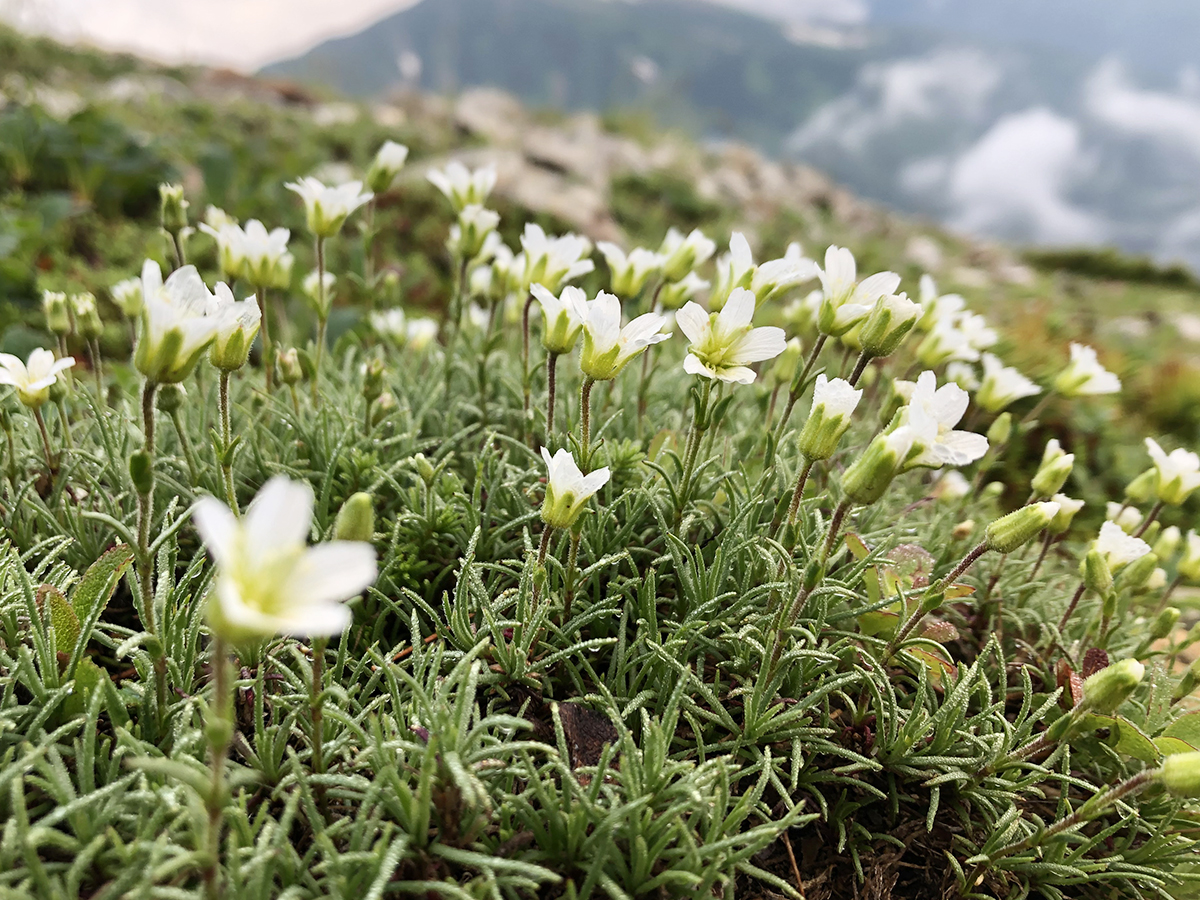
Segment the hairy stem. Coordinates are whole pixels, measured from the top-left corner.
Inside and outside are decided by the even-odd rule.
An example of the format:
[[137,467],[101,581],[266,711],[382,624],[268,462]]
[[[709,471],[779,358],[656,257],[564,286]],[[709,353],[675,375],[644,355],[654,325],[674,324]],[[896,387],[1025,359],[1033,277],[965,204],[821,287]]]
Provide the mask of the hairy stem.
[[[551,526],[546,524],[543,529],[537,555],[537,565],[539,569],[544,565],[548,551],[551,538],[555,529]],[[535,574],[535,578],[532,593],[532,599],[534,607],[539,603],[541,591],[541,586]]]
[[776,445],[781,441],[788,422],[796,404],[803,392],[810,374],[827,340],[827,336],[822,334],[815,343],[802,369],[793,381],[786,406],[782,417],[775,433]]
[[319,382],[327,329],[328,311],[324,276],[325,272],[325,240],[323,236],[316,236],[315,245],[317,268],[317,274],[318,306],[319,310],[313,375],[311,386],[311,395],[314,406],[319,409],[321,400],[319,389]]
[[556,377],[559,354],[552,352],[547,355],[547,391],[546,446],[550,448],[554,438],[554,428],[556,405]]
[[259,307],[261,324],[260,329],[262,344],[262,356],[265,378],[265,388],[268,394],[272,392],[274,381],[274,348],[272,342],[265,288],[260,287],[255,292],[256,300]]
[[223,895],[220,882],[221,862],[221,841],[226,789],[225,772],[232,728],[230,666],[226,644],[222,637],[215,635],[211,646],[213,675],[213,696],[210,708],[213,721],[208,723],[211,776],[209,793],[206,799],[207,816],[207,848],[204,881],[209,900],[219,900]]
[[581,395],[580,399],[581,431],[580,453],[581,457],[581,469],[586,475],[590,470],[591,424],[591,392],[596,380],[590,377],[585,377],[581,387]]
[[860,354],[852,373],[848,380],[851,387],[856,386],[873,357],[864,351]]
[[222,441],[223,457],[221,461],[222,481],[228,505],[235,515],[239,514],[232,464],[229,449],[232,438],[229,386],[231,375],[228,371],[222,370],[220,374],[219,387],[219,410]]
[[1134,535],[1134,537],[1142,537],[1150,527],[1157,519],[1161,513],[1165,504],[1159,500],[1147,515]]
[[33,412],[40,434],[45,458],[47,466],[48,475],[53,476],[57,469],[53,456],[46,426],[45,421],[40,409],[35,407]]

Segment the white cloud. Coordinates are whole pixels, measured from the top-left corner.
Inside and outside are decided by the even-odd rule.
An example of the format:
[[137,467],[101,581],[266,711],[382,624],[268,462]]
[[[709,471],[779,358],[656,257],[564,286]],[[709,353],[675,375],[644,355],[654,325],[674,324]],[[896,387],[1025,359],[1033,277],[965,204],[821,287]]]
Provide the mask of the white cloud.
[[[1189,96],[1139,88],[1131,82],[1124,67],[1117,60],[1108,60],[1098,66],[1088,79],[1084,88],[1085,108],[1096,120],[1120,131],[1173,144],[1200,156],[1200,101]],[[1183,88],[1187,89],[1186,74],[1183,79]]]
[[974,119],[982,114],[990,97],[999,85],[1003,74],[1001,66],[982,52],[971,49],[942,49],[925,56],[866,66],[860,74],[855,89],[822,107],[788,140],[790,148],[799,153],[816,146],[833,144],[855,152],[862,152],[873,139],[906,122],[942,119]]
[[1098,218],[1073,204],[1067,197],[1072,184],[1085,174],[1088,166],[1082,149],[1080,124],[1041,106],[1000,118],[980,139],[954,162],[947,177],[948,196],[954,210],[951,224],[966,231],[1050,243],[1097,242],[1105,239],[1106,228]]

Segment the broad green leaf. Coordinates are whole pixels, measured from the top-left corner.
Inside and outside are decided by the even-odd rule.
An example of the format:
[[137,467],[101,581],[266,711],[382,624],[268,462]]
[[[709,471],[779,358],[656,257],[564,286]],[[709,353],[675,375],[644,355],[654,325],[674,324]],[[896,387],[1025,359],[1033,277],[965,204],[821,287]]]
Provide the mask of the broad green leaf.
[[1154,744],[1163,756],[1168,756],[1177,754],[1194,752],[1199,748],[1175,737],[1161,736],[1154,739]]
[[1200,749],[1200,712],[1186,713],[1164,729],[1160,736],[1177,739],[1189,745],[1194,749]]
[[81,659],[92,631],[111,598],[120,579],[133,560],[133,551],[128,545],[120,544],[103,554],[84,574],[72,595],[71,604],[80,626],[72,645],[68,650],[71,654],[65,677],[72,678]]
[[43,585],[41,589],[43,602],[43,614],[48,615],[55,632],[55,648],[58,653],[70,653],[78,639],[81,632],[80,622],[74,610],[61,591],[51,585]]

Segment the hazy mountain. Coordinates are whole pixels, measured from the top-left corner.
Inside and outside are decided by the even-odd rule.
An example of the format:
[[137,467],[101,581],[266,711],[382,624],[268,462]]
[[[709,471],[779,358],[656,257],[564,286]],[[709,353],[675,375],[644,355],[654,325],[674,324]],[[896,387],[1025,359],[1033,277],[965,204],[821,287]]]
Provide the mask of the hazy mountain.
[[736,137],[820,165],[860,194],[982,234],[1043,243],[1110,243],[1200,265],[1200,80],[1190,36],[1200,32],[1200,5],[1188,0],[867,0],[722,0],[721,4],[693,0],[426,0],[349,37],[330,41],[297,58],[270,66],[267,73],[327,84],[354,95],[376,94],[405,83],[444,93],[479,84],[498,85],[532,104],[570,109],[634,107],[707,138]]

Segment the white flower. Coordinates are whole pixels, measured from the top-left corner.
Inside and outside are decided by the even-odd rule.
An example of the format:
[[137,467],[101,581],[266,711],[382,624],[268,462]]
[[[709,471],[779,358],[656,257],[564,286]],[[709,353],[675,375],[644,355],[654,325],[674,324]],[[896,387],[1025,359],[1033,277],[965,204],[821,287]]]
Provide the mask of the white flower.
[[261,324],[261,313],[255,297],[249,297],[239,303],[226,283],[218,283],[215,289],[216,307],[214,313],[218,323],[216,337],[210,349],[210,362],[221,371],[235,371],[246,364],[252,344]]
[[595,299],[587,303],[580,317],[583,322],[583,345],[580,361],[581,370],[587,376],[601,381],[614,379],[628,362],[652,345],[667,339],[672,335],[660,333],[666,319],[660,314],[648,313],[638,317],[621,328],[621,302],[613,295],[601,291]]
[[149,381],[162,384],[177,383],[187,377],[202,354],[217,335],[222,319],[217,315],[218,303],[193,266],[186,266],[173,272],[164,284],[160,267],[152,260],[146,260],[142,271],[143,307],[141,318],[141,328],[134,356],[135,366]]
[[409,153],[408,147],[388,139],[379,149],[367,173],[366,180],[371,191],[376,194],[384,193],[391,188],[397,176],[406,163]]
[[710,310],[721,310],[732,293],[737,288],[750,288],[755,269],[752,252],[748,242],[743,233],[735,231],[731,236],[729,252],[719,257],[716,262],[717,278],[715,287],[709,299]]
[[682,281],[666,283],[659,293],[659,306],[665,309],[678,309],[686,302],[695,298],[710,287],[710,282],[701,278],[695,273],[691,271]]
[[930,495],[934,498],[946,502],[953,502],[967,497],[972,491],[970,482],[956,469],[949,469],[938,480],[933,487]]
[[833,455],[841,439],[851,424],[851,417],[863,394],[861,389],[856,389],[843,379],[837,378],[829,380],[822,374],[817,376],[811,410],[798,438],[799,448],[807,460],[811,461],[827,459]]
[[983,351],[995,345],[999,339],[997,332],[989,326],[985,317],[972,313],[964,312],[958,317],[957,326],[958,330],[963,333],[968,344],[974,351]]
[[989,353],[983,353],[982,358],[984,373],[982,385],[976,397],[976,401],[982,408],[991,413],[998,413],[1017,400],[1041,393],[1041,388],[1013,367],[1006,367],[1000,359]]
[[1141,512],[1134,507],[1110,501],[1106,505],[1106,519],[1113,523],[1126,533],[1131,533],[1139,527],[1143,519]]
[[966,332],[960,329],[953,318],[943,318],[932,327],[917,349],[916,354],[920,362],[926,367],[933,368],[953,361],[976,362],[980,359],[980,351],[973,346]]
[[676,322],[691,342],[683,366],[687,373],[731,383],[749,384],[755,380],[756,374],[748,365],[778,356],[786,347],[785,331],[777,327],[751,327],[751,320],[755,311],[755,295],[745,288],[736,288],[720,312],[709,314],[696,303],[690,302],[677,313]]
[[200,230],[211,236],[217,244],[218,252],[218,263],[223,278],[234,279],[242,277],[245,263],[245,234],[235,221],[227,218],[223,221],[214,217],[215,224],[201,223]]
[[803,256],[801,246],[797,243],[792,243],[788,248],[784,257],[763,263],[754,270],[749,287],[755,295],[758,306],[778,296],[791,288],[808,281],[817,276],[819,269],[815,261]]
[[533,284],[541,284],[553,291],[557,291],[565,284],[593,271],[595,267],[593,262],[585,257],[591,252],[591,243],[584,237],[573,234],[552,238],[536,223],[528,223],[525,228],[521,240],[525,262],[522,287],[526,290]]
[[977,391],[980,386],[980,381],[974,365],[960,361],[954,361],[947,365],[945,371],[946,380],[957,384],[969,392]]
[[289,284],[294,257],[288,252],[289,229],[277,228],[269,232],[259,220],[250,220],[242,231],[242,248],[241,255],[244,261],[244,268],[241,274],[256,287],[285,287]]
[[923,311],[917,325],[920,330],[927,331],[943,320],[957,321],[958,315],[966,308],[965,300],[958,294],[939,295],[936,284],[930,275],[926,274],[921,277],[919,284],[919,301]]
[[579,468],[570,452],[565,449],[559,449],[552,458],[547,448],[543,447],[541,453],[548,470],[547,488],[541,514],[544,522],[553,528],[569,528],[574,525],[587,501],[593,496],[609,481],[610,473],[606,466],[585,476]]
[[1085,501],[1073,498],[1061,493],[1055,493],[1051,499],[1059,505],[1060,509],[1049,527],[1050,532],[1056,535],[1064,533],[1069,529],[1075,516],[1085,505]]
[[1150,546],[1144,541],[1128,534],[1117,524],[1109,520],[1101,526],[1099,534],[1092,547],[1103,556],[1111,572],[1115,574],[1121,568],[1151,552]]
[[1070,362],[1057,378],[1054,385],[1055,390],[1063,396],[1068,398],[1082,396],[1115,393],[1120,391],[1121,385],[1119,378],[1114,374],[1106,370],[1098,361],[1096,352],[1092,347],[1072,342],[1070,346]]
[[681,232],[674,228],[670,228],[659,251],[664,256],[663,275],[668,282],[679,282],[695,269],[711,258],[716,249],[716,243],[705,236],[698,228],[685,237]]
[[284,186],[300,195],[305,204],[307,226],[310,232],[319,237],[331,237],[339,232],[350,214],[373,198],[373,194],[362,190],[363,186],[360,181],[352,181],[336,186],[327,186],[314,177],[306,177],[297,182],[288,183]]
[[493,164],[473,171],[469,170],[461,163],[456,160],[450,162],[444,170],[432,170],[427,173],[427,179],[450,201],[456,212],[460,212],[468,205],[483,205],[497,182],[497,170]]
[[[919,434],[914,447],[921,452],[906,463],[906,468],[923,467],[939,468],[943,465],[963,466],[982,458],[988,448],[987,437],[969,432],[953,430],[965,414],[969,401],[968,393],[955,384],[947,384],[939,389],[933,372],[926,371],[919,376],[901,424],[910,424]],[[930,421],[934,424],[931,432],[926,430]]]
[[608,242],[599,242],[596,247],[604,256],[611,273],[610,290],[621,299],[630,300],[637,296],[645,287],[649,280],[661,270],[666,260],[661,254],[640,247],[633,250],[627,255],[618,245]]
[[428,317],[418,317],[408,321],[405,328],[405,335],[409,348],[415,351],[422,351],[435,340],[439,331],[439,325],[437,321]]
[[543,285],[535,284],[531,286],[531,294],[538,302],[543,313],[544,325],[542,339],[544,347],[548,352],[558,354],[568,353],[572,351],[579,337],[587,307],[586,295],[582,289],[570,285],[563,289],[561,297],[557,297]]
[[1193,452],[1180,448],[1174,450],[1169,455],[1165,453],[1157,442],[1151,438],[1145,438],[1145,444],[1155,466],[1157,477],[1157,496],[1160,501],[1169,505],[1181,505],[1200,485],[1200,456]]
[[208,225],[210,229],[218,230],[222,227],[230,224],[237,225],[238,221],[227,213],[222,209],[210,204],[207,207],[204,216],[204,224]]
[[379,335],[407,341],[407,318],[403,310],[398,307],[386,310],[372,312],[369,317],[372,327]]
[[239,520],[224,504],[210,497],[199,500],[192,514],[202,538],[217,564],[217,574],[209,608],[212,627],[232,642],[277,635],[308,636],[330,636],[340,634],[350,623],[352,614],[342,601],[354,596],[373,583],[377,574],[374,549],[367,543],[334,541],[307,548],[306,543],[312,522],[313,493],[310,487],[281,476],[270,479],[249,507],[244,518]]
[[57,380],[59,373],[73,366],[75,362],[74,357],[66,357],[58,361],[52,352],[43,348],[39,348],[32,351],[25,364],[17,356],[0,352],[0,385],[8,385],[14,388],[20,403],[32,409],[37,409],[49,399],[49,389]]
[[129,278],[118,282],[111,287],[110,293],[114,302],[126,317],[133,319],[140,315],[143,303],[141,281],[137,278]]
[[453,256],[461,260],[473,260],[480,256],[486,249],[490,249],[488,240],[494,233],[500,221],[500,214],[475,203],[467,206],[460,212],[458,222],[451,227],[447,246]]
[[337,277],[332,273],[327,271],[322,276],[316,269],[306,275],[302,283],[302,289],[305,295],[311,302],[320,317],[327,317],[332,306]]
[[880,272],[858,282],[854,256],[848,249],[831,246],[826,251],[824,268],[818,268],[817,273],[822,285],[822,297],[818,318],[818,328],[822,333],[838,338],[867,317],[879,297],[895,294],[900,282],[900,276],[892,272]]

